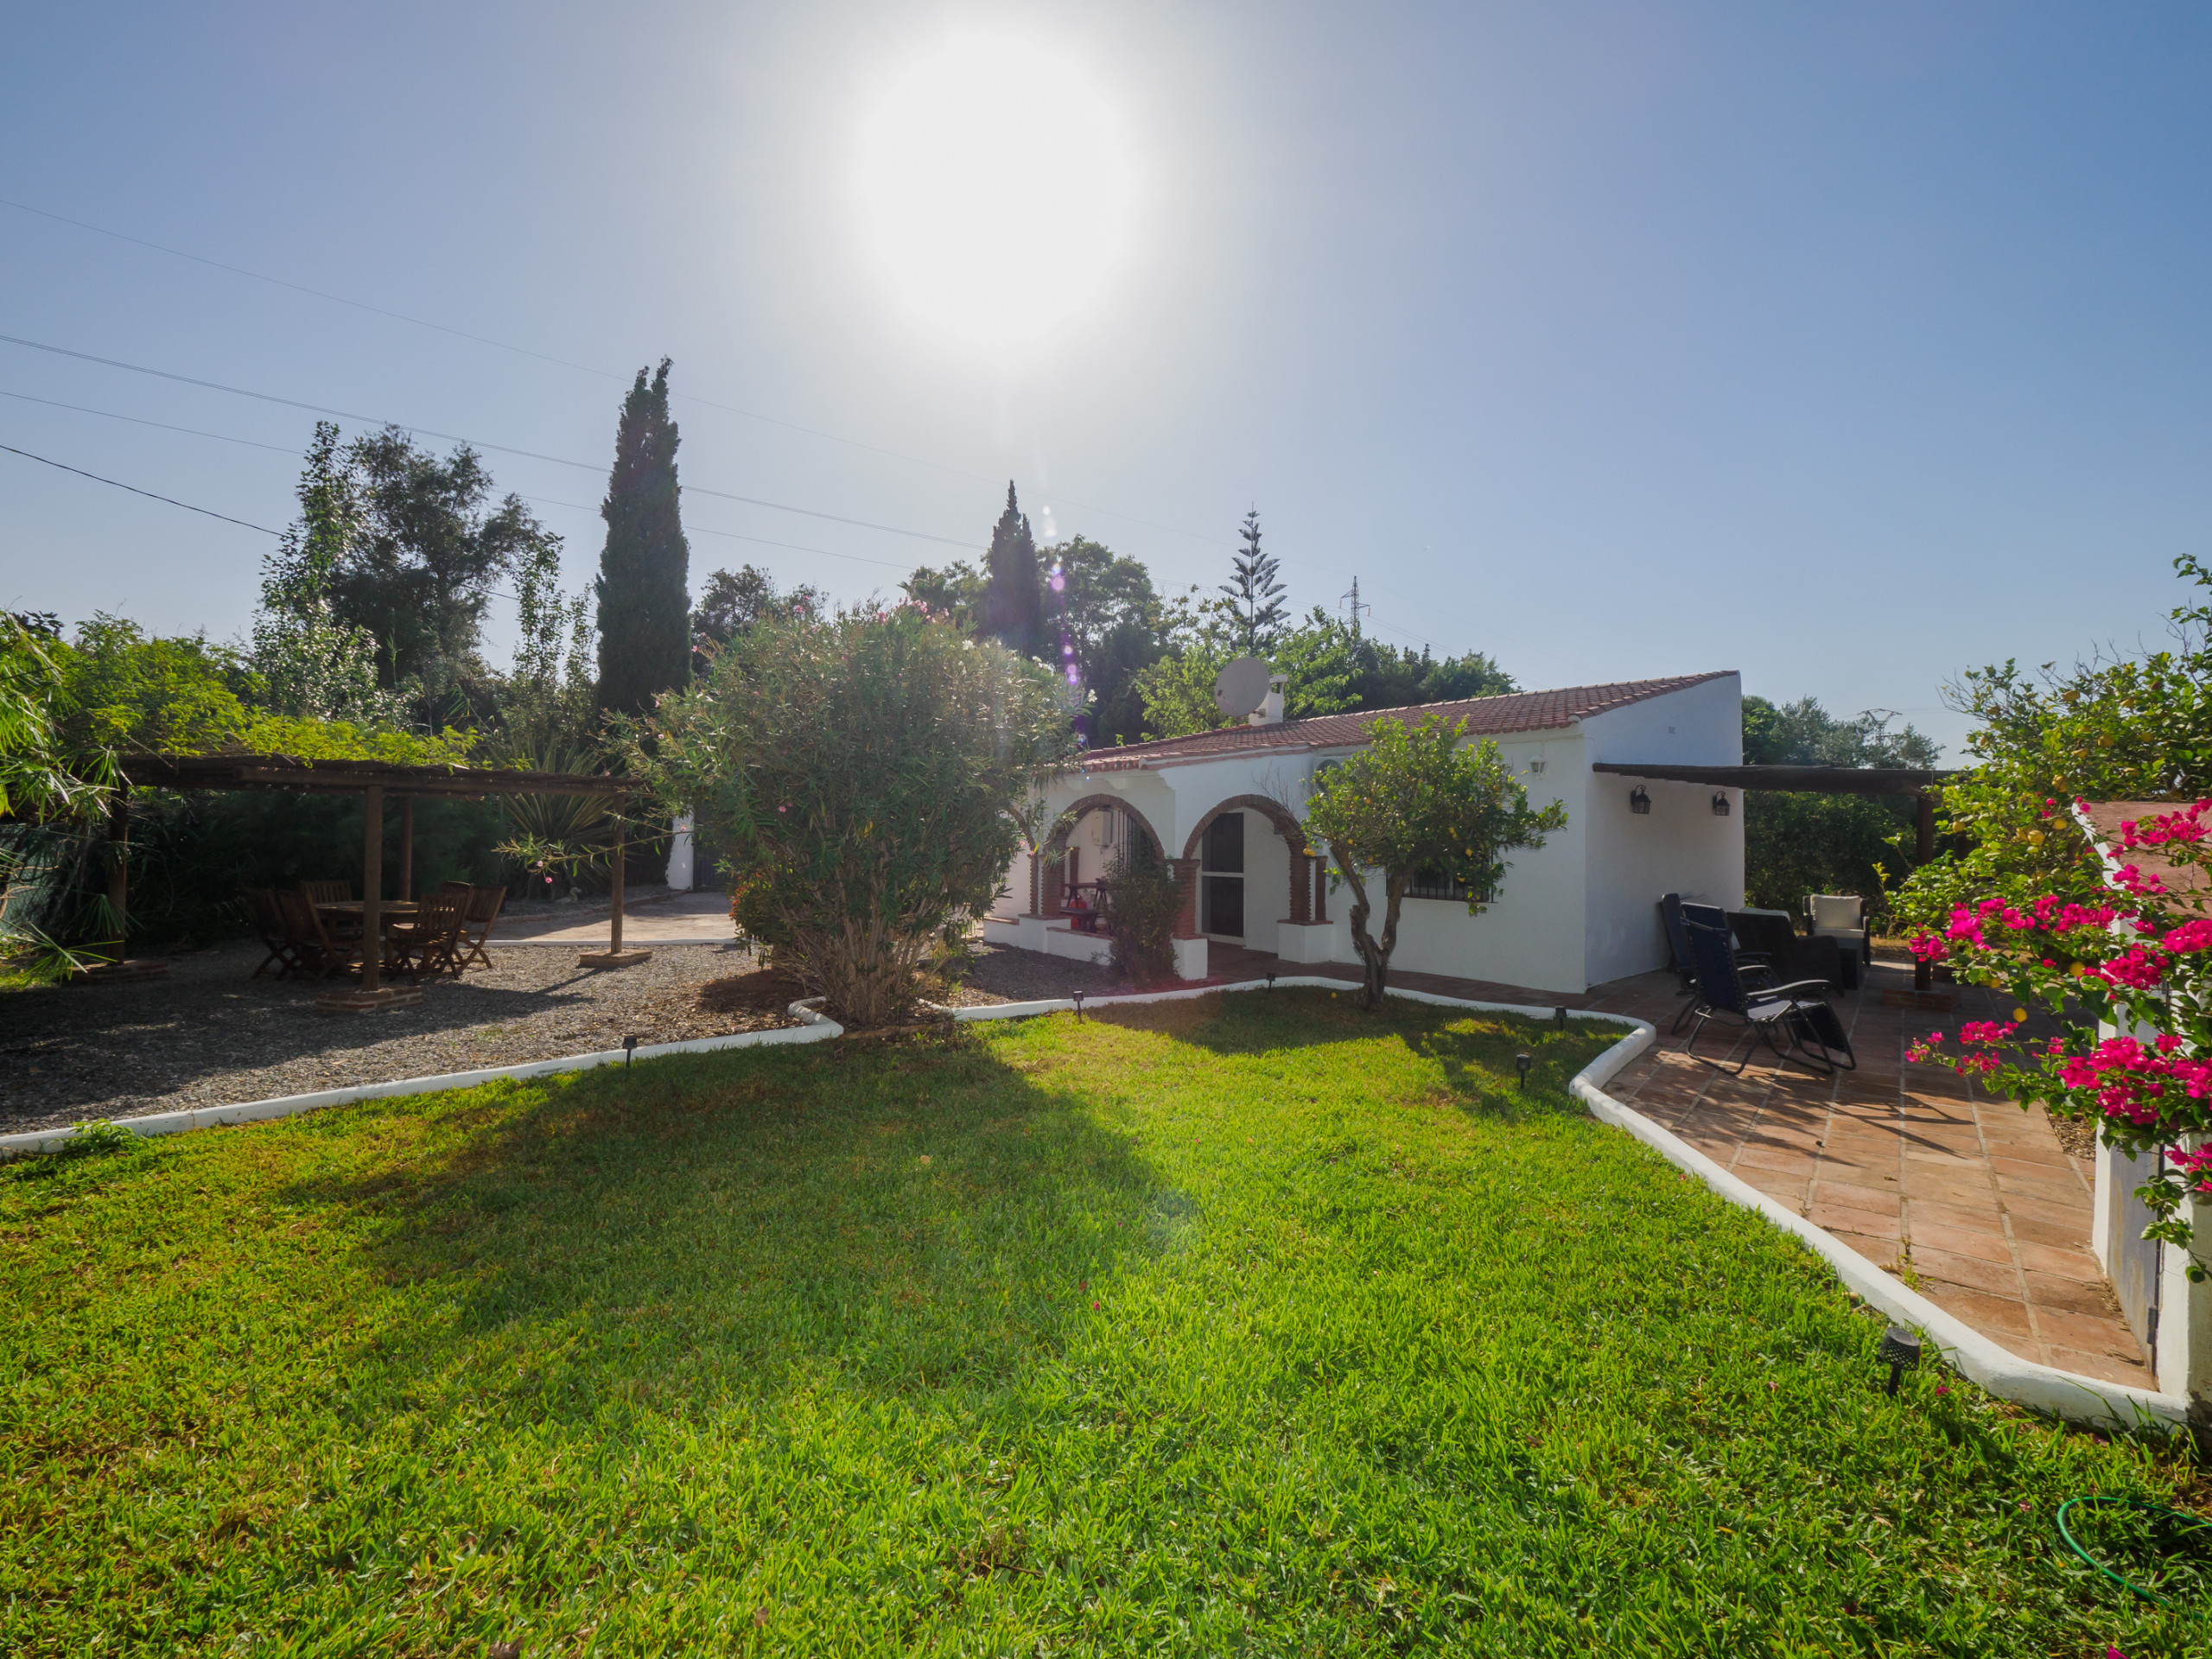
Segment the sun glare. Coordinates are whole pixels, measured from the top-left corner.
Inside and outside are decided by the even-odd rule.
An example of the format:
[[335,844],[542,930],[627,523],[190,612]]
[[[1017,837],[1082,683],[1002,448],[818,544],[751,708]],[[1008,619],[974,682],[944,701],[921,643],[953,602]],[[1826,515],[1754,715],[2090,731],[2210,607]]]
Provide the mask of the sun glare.
[[1009,344],[1039,336],[1084,308],[1105,282],[1120,249],[1131,190],[1128,169],[1113,115],[1097,94],[1068,64],[1014,42],[971,38],[953,43],[906,70],[873,114],[866,137],[862,184],[875,248],[902,297],[926,319],[974,340]]

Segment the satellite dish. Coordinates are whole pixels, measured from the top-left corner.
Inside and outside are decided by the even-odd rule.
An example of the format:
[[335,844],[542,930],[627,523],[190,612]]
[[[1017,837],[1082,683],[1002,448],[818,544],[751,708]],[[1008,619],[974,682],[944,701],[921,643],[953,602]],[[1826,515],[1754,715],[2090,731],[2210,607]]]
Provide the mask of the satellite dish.
[[1215,697],[1218,710],[1226,717],[1236,720],[1257,711],[1268,696],[1271,671],[1266,662],[1249,656],[1237,658],[1225,665],[1216,677]]

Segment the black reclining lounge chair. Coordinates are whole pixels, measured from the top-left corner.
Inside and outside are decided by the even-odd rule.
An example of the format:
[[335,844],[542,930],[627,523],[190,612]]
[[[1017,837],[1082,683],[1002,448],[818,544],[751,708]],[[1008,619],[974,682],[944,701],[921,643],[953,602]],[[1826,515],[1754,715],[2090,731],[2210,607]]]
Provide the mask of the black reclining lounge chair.
[[[1707,926],[1686,917],[1684,923],[1697,989],[1689,1010],[1696,1021],[1682,1048],[1685,1054],[1722,1071],[1730,1067],[1694,1052],[1694,1045],[1709,1020],[1725,1017],[1766,1044],[1783,1062],[1794,1059],[1823,1077],[1856,1066],[1855,1056],[1840,1020],[1824,1000],[1829,986],[1825,979],[1808,979],[1787,983],[1748,987],[1726,929]],[[1740,1076],[1756,1051],[1755,1042],[1731,1073]]]

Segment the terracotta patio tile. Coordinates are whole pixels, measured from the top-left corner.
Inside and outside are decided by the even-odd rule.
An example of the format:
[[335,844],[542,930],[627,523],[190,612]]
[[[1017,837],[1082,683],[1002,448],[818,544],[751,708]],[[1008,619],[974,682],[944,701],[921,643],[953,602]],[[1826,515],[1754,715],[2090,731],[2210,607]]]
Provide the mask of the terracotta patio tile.
[[2054,1346],[2048,1349],[2050,1357],[2047,1363],[2061,1369],[2105,1382],[2156,1389],[2158,1385],[2153,1374],[2146,1364],[2125,1363],[2113,1356]]
[[1885,1216],[1862,1209],[1850,1208],[1815,1199],[1805,1211],[1806,1218],[1815,1225],[1837,1234],[1847,1231],[1869,1236],[1895,1241],[1900,1237],[1900,1223],[1896,1216]]
[[1763,1123],[1745,1137],[1745,1144],[1796,1148],[1809,1151],[1818,1147],[1820,1138],[1816,1128]]
[[2012,1236],[2022,1243],[2074,1250],[2088,1249],[2093,1217],[2087,1205],[2079,1217],[2070,1224],[2050,1222],[2006,1212]]
[[1877,1266],[1885,1268],[1893,1268],[1897,1262],[1898,1249],[1897,1242],[1892,1238],[1878,1238],[1856,1233],[1829,1229],[1833,1236]]
[[1909,1141],[1903,1143],[1899,1166],[1906,1174],[1933,1181],[1967,1181],[1986,1185],[1991,1173],[1986,1162],[1976,1157],[1921,1147]]
[[2089,1283],[2101,1282],[2103,1275],[2095,1259],[2084,1246],[2069,1249],[2024,1240],[2017,1243],[2015,1248],[2022,1268]]
[[1809,1183],[1808,1177],[1752,1166],[1739,1166],[1730,1173],[1747,1185],[1788,1205],[1802,1214]]
[[1791,1147],[1746,1146],[1736,1161],[1738,1166],[1757,1168],[1810,1179],[1816,1163],[1815,1156],[1809,1151]]
[[1931,1301],[1983,1332],[2021,1338],[2032,1336],[2026,1305],[2020,1300],[1932,1281],[1923,1293]]
[[1989,1162],[1996,1173],[2037,1181],[2055,1181],[2069,1188],[2077,1185],[2071,1162],[2063,1152],[2054,1147],[2048,1159],[2034,1159],[2009,1154],[2002,1146],[1992,1147]]
[[2021,1291],[2020,1276],[2012,1263],[1984,1261],[1923,1246],[1915,1239],[1910,1255],[1910,1264],[1921,1278],[2000,1296],[2018,1298]]
[[1814,1184],[1811,1197],[1815,1203],[1834,1205],[1842,1208],[1864,1210],[1879,1216],[1896,1217],[1900,1211],[1900,1196],[1894,1189],[1887,1190],[1818,1178]]
[[2139,1362],[2142,1357],[2141,1346],[2116,1314],[2088,1314],[2037,1306],[2036,1319],[2040,1337],[2051,1345],[2107,1355],[2129,1362]]
[[1945,1226],[1939,1224],[1922,1223],[1916,1217],[1913,1230],[1913,1243],[1916,1249],[1929,1249],[1954,1253],[1988,1262],[2011,1263],[2014,1259],[2012,1246],[2002,1236],[1978,1230]]
[[2026,1271],[2023,1274],[2027,1286],[2028,1300],[2037,1307],[2118,1319],[2107,1304],[2107,1294],[2104,1286],[2037,1271]]
[[2028,1198],[2063,1204],[2081,1196],[2081,1186],[2069,1172],[2065,1172],[2063,1180],[2032,1179],[1999,1171],[1993,1172],[1995,1182],[2001,1193]]
[[1974,1232],[2001,1239],[2006,1236],[2004,1221],[1993,1205],[1979,1210],[1962,1203],[1937,1201],[1916,1195],[1906,1199],[1906,1210],[1909,1229],[1942,1227]]
[[2062,1224],[2085,1225],[2094,1209],[2092,1194],[2084,1191],[2072,1200],[2062,1201],[2024,1198],[2017,1195],[2005,1195],[2003,1201],[2006,1212],[2017,1219]]
[[1913,1198],[1994,1217],[1999,1211],[2000,1202],[1993,1189],[1986,1182],[1938,1180],[1918,1178],[1908,1171],[1901,1184],[1903,1191]]

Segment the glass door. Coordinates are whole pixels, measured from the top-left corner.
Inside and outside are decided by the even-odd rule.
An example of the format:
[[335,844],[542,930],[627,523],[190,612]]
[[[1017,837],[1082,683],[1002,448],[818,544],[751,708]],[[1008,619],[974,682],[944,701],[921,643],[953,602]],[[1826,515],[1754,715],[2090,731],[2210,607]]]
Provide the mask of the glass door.
[[1208,827],[1201,849],[1201,931],[1209,936],[1241,941],[1244,934],[1244,815],[1241,810],[1224,813]]

